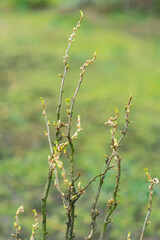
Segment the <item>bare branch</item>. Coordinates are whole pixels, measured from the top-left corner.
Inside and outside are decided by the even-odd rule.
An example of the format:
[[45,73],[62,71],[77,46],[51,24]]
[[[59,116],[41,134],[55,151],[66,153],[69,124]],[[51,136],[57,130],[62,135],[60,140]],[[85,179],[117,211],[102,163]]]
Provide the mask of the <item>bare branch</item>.
[[38,216],[35,208],[33,211],[35,219],[35,222],[32,226],[32,233],[30,239],[30,240],[34,240],[35,232],[39,227],[38,218]]
[[121,137],[118,142],[118,145],[119,147],[123,139],[126,134],[128,127],[129,123],[131,123],[131,121],[129,121],[129,116],[131,107],[132,95],[131,95],[128,102],[125,106],[125,126],[123,131],[120,132],[122,133]]
[[84,63],[82,67],[80,67],[81,72],[80,73],[80,77],[76,90],[72,99],[72,101],[70,109],[68,124],[68,138],[70,138],[71,124],[72,120],[73,110],[74,104],[78,93],[82,82],[85,70],[84,70],[88,65],[92,63],[96,60],[97,52],[95,52],[94,55],[93,59],[89,60],[88,60]]
[[109,170],[114,167],[116,166],[114,165],[111,166],[105,169],[105,171],[93,177],[84,188],[85,191],[91,183],[96,180],[96,178],[100,177],[100,178],[104,176],[108,170]]
[[[46,204],[51,184],[53,169],[55,173],[56,184],[57,182],[57,188],[60,193],[63,202],[64,204],[65,198],[64,200],[64,195],[61,190],[59,186],[58,174],[57,171],[56,166],[55,164],[51,164],[49,168],[47,179],[44,192],[43,195],[41,204],[42,220],[42,240],[45,240],[48,233],[46,230],[46,220],[47,222],[46,215]],[[47,118],[46,112],[45,105],[43,98],[40,98],[42,103],[43,111],[43,115],[45,119],[47,131],[45,133],[46,137],[47,136],[50,149],[51,156],[55,155],[54,154],[52,145],[51,141],[50,132],[50,123]],[[50,158],[48,159],[50,160]],[[49,162],[50,165],[50,161]]]
[[63,61],[65,65],[63,77],[60,73],[60,77],[62,77],[62,79],[60,90],[59,101],[57,109],[57,121],[60,120],[60,112],[62,101],[62,97],[64,90],[63,92],[64,83],[66,76],[68,68],[69,68],[68,63],[68,56],[69,50],[73,41],[75,40],[73,39],[77,30],[80,26],[80,24],[83,18],[83,14],[81,11],[81,15],[80,19],[77,24],[76,27],[73,28],[73,32],[70,36],[69,39],[69,43],[65,54],[64,59]]
[[148,172],[148,169],[145,169],[148,180],[151,184],[150,183],[149,190],[149,198],[148,211],[146,216],[145,219],[142,229],[141,236],[140,235],[140,240],[143,240],[144,233],[146,228],[149,223],[150,225],[150,222],[148,220],[152,210],[152,202],[153,190],[154,184],[158,184],[159,183],[159,179],[158,178],[154,178],[152,179]]
[[[112,136],[112,142],[111,144],[112,152],[109,158],[106,154],[106,164],[105,169],[107,169],[110,165],[112,159],[117,153],[117,149],[115,153],[115,151],[120,145],[126,133],[128,128],[128,124],[130,123],[129,118],[129,116],[131,105],[132,96],[130,96],[129,100],[125,107],[125,125],[123,133],[122,131],[122,135],[119,140],[118,142],[116,138],[115,137],[115,133],[117,126],[117,120],[119,116],[119,113],[117,109],[116,112],[116,116],[113,118],[112,116],[106,123],[105,121],[105,125],[108,125],[113,128],[111,132]],[[96,195],[94,201],[92,205],[91,212],[91,219],[90,232],[87,238],[87,240],[92,239],[93,234],[95,230],[96,219],[98,215],[98,211],[96,208],[99,198],[103,183],[107,172],[102,176],[102,177],[100,180]]]
[[[91,212],[91,219],[90,232],[86,240],[92,239],[93,234],[95,230],[96,219],[99,214],[97,209],[96,208],[99,198],[102,187],[107,171],[105,173],[100,180],[97,191],[94,201],[92,205]],[[110,163],[114,155],[113,152],[112,153],[107,161],[105,168],[105,170],[109,168]]]
[[16,239],[14,240],[19,240],[19,238],[21,227],[19,224],[19,214],[24,212],[24,208],[25,207],[21,206],[17,209],[15,219],[14,226],[16,230],[16,234],[11,234],[11,236],[12,236]]
[[106,229],[106,227],[111,221],[112,223],[111,216],[112,214],[116,208],[119,202],[117,200],[117,193],[120,189],[119,188],[120,181],[121,169],[121,159],[118,154],[117,149],[115,151],[115,155],[114,155],[117,161],[117,170],[118,172],[116,178],[116,183],[115,188],[113,194],[113,198],[110,200],[108,200],[107,205],[109,209],[109,211],[104,220],[104,222],[101,232],[99,240],[103,240]]

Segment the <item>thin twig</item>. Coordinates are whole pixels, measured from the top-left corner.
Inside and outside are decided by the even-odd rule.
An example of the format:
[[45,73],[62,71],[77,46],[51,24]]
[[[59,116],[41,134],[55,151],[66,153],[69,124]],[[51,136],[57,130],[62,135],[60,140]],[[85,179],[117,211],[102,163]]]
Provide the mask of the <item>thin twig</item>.
[[30,239],[30,240],[34,240],[35,233],[36,231],[39,227],[38,216],[35,208],[33,211],[35,219],[35,222],[32,226],[32,233]]
[[72,101],[70,109],[68,124],[68,138],[70,138],[71,124],[72,119],[73,111],[74,104],[78,93],[82,82],[85,70],[84,70],[88,65],[92,63],[96,60],[97,52],[95,52],[94,55],[93,59],[89,60],[86,61],[80,69],[81,70],[80,75],[80,77],[76,90],[72,99]]
[[149,216],[151,212],[151,208],[150,211],[149,209],[145,218],[144,224],[143,225],[141,234],[140,239],[141,240],[143,239],[145,228],[146,228],[149,217]]
[[146,172],[147,177],[149,182],[151,183],[149,187],[149,198],[148,211],[146,216],[145,219],[142,229],[141,236],[140,235],[140,240],[143,240],[144,233],[147,226],[150,222],[148,220],[152,210],[152,204],[153,188],[154,184],[158,184],[159,183],[159,179],[158,178],[154,178],[152,179],[148,172],[148,169],[144,169]]
[[71,137],[70,138],[71,131],[71,127],[73,111],[75,101],[78,93],[80,89],[80,88],[83,78],[85,70],[83,69],[86,67],[94,61],[95,61],[97,55],[96,51],[93,58],[94,59],[88,60],[86,61],[80,69],[81,70],[80,77],[76,90],[72,99],[70,110],[68,122],[68,132],[67,136],[69,144],[70,144],[71,150],[71,156],[70,160],[71,164],[71,177],[74,182],[74,166],[73,161],[74,149]]
[[71,151],[70,159],[71,171],[70,173],[71,177],[71,198],[69,202],[68,220],[67,225],[67,230],[66,236],[69,237],[70,240],[74,239],[74,226],[75,212],[74,214],[75,208],[75,204],[76,200],[74,197],[76,194],[74,175],[74,147],[72,142],[71,133],[72,118],[74,105],[76,98],[80,89],[80,88],[83,78],[85,70],[84,69],[96,59],[97,53],[95,51],[93,59],[89,60],[86,61],[80,69],[81,70],[80,74],[80,78],[76,89],[74,95],[72,99],[71,106],[69,110],[68,119],[68,132],[67,136],[69,145],[70,145]]
[[24,208],[25,207],[21,206],[17,209],[15,219],[14,226],[16,230],[16,234],[11,234],[11,237],[12,235],[15,239],[16,240],[21,240],[19,238],[21,227],[19,224],[19,214],[24,212]]
[[[91,212],[91,219],[90,232],[87,238],[85,239],[87,240],[92,239],[93,234],[95,230],[96,219],[99,214],[96,208],[97,204],[100,194],[103,183],[107,172],[107,170],[100,180],[97,191],[94,201],[92,205]],[[112,153],[109,158],[105,167],[105,169],[106,171],[109,167],[111,161],[114,155],[113,152]]]
[[114,165],[111,166],[105,169],[105,171],[99,174],[98,174],[91,179],[85,187],[80,188],[80,181],[78,185],[79,191],[79,193],[76,193],[76,195],[74,199],[75,203],[77,201],[82,194],[84,194],[85,190],[90,186],[91,182],[92,184],[95,180],[96,182],[96,180],[99,176],[101,180],[102,179],[104,175],[105,175],[107,171],[114,167],[116,166]]
[[104,222],[101,232],[99,240],[103,240],[106,229],[106,227],[111,221],[112,223],[111,216],[112,214],[116,208],[119,202],[117,200],[117,193],[119,190],[120,179],[121,171],[121,159],[118,154],[117,150],[116,149],[115,156],[117,159],[117,164],[118,172],[116,178],[116,183],[115,188],[113,193],[113,197],[112,199],[108,201],[108,205],[109,211],[104,220]]
[[107,171],[116,166],[114,165],[111,166],[106,168],[105,171],[93,177],[84,188],[85,191],[91,183],[96,180],[96,178],[100,177],[104,178],[103,177],[106,173]]
[[[46,134],[48,138],[49,147],[50,147],[51,158],[53,157],[54,153],[51,141],[50,130],[50,123],[47,118],[46,111],[45,107],[44,100],[41,98],[43,109],[43,115],[45,119],[47,130]],[[52,172],[54,169],[55,174],[56,184],[56,186],[62,198],[62,201],[64,201],[64,195],[60,188],[59,183],[58,177],[58,173],[56,168],[56,164],[52,164],[52,166],[50,166]],[[48,177],[50,174],[51,173],[48,173]],[[51,178],[52,180],[52,177]]]
[[81,175],[79,171],[77,174],[77,176],[74,181],[75,182],[78,180]]
[[122,134],[118,142],[118,146],[120,146],[121,143],[126,134],[128,127],[129,123],[131,123],[131,121],[129,121],[129,116],[131,107],[132,95],[131,95],[128,102],[125,106],[125,126],[123,131],[121,131]]
[[73,39],[77,30],[80,26],[80,24],[83,18],[83,14],[81,11],[81,15],[80,19],[77,24],[76,27],[73,28],[73,33],[70,35],[69,42],[64,58],[63,62],[64,62],[65,65],[64,72],[63,76],[59,75],[63,78],[62,79],[60,90],[59,101],[57,109],[57,121],[60,120],[60,112],[62,101],[62,97],[64,90],[63,92],[64,83],[66,76],[68,68],[69,68],[68,63],[68,56],[69,50],[73,41]]

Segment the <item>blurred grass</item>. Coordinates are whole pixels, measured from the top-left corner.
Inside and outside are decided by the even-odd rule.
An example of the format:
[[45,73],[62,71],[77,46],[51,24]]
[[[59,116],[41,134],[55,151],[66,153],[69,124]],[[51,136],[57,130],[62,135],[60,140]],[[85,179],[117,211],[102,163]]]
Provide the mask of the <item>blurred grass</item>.
[[[121,155],[123,159],[122,166],[121,201],[119,207],[113,217],[115,223],[109,226],[109,240],[124,239],[130,229],[133,233],[133,238],[138,238],[147,208],[148,188],[147,182],[143,168],[149,167],[152,176],[159,176],[160,130],[159,118],[160,114],[159,102],[160,72],[159,64],[160,60],[160,19],[153,16],[141,15],[134,12],[129,14],[114,13],[105,15],[101,15],[95,11],[86,8],[84,21],[76,36],[76,40],[71,49],[69,63],[70,68],[66,80],[64,97],[72,97],[79,77],[79,68],[85,61],[93,56],[94,50],[98,48],[98,54],[96,62],[88,68],[81,90],[76,102],[77,106],[74,112],[75,119],[77,114],[82,115],[82,126],[84,130],[79,136],[76,146],[76,158],[77,168],[81,171],[84,178],[82,185],[95,174],[103,168],[104,162],[104,154],[109,152],[110,135],[103,123],[114,113],[114,106],[118,107],[120,114],[120,130],[123,126],[124,120],[124,105],[131,92],[133,96],[133,105],[131,115],[133,123],[130,127],[121,151]],[[10,239],[10,233],[14,231],[12,225],[16,209],[23,204],[25,208],[25,215],[21,217],[23,225],[22,232],[29,232],[33,219],[31,211],[35,207],[40,214],[40,199],[42,195],[48,167],[47,158],[49,151],[47,141],[43,133],[45,126],[41,113],[41,106],[39,97],[43,96],[46,101],[49,120],[55,121],[56,117],[57,98],[59,93],[60,81],[58,74],[63,72],[62,58],[65,52],[67,44],[67,39],[79,17],[77,13],[64,15],[59,12],[46,10],[48,11],[22,12],[0,12],[0,29],[1,33],[0,44],[0,86],[0,98],[1,102],[0,113],[1,117],[0,122],[1,129],[0,134],[1,142],[0,157],[1,161],[0,168],[0,198],[1,202],[0,213],[0,239]],[[47,239],[62,239],[65,228],[65,220],[59,197],[56,190],[52,190],[49,199],[48,208],[49,222],[49,232],[54,232]],[[96,182],[81,200],[82,206],[78,204],[77,208],[79,219],[77,218],[77,239],[83,239],[89,229],[89,211],[92,200],[91,194],[96,192]],[[160,215],[158,209],[160,192],[157,186],[154,196],[154,206],[151,225],[146,232],[146,239],[158,240],[160,236],[158,225]],[[106,210],[106,202],[111,195],[114,185],[115,173],[110,173],[102,193],[100,208],[101,217]],[[102,217],[97,228],[101,229]],[[65,119],[65,106],[64,108],[63,119]],[[24,233],[23,238],[29,236]],[[38,240],[41,235],[37,235]]]

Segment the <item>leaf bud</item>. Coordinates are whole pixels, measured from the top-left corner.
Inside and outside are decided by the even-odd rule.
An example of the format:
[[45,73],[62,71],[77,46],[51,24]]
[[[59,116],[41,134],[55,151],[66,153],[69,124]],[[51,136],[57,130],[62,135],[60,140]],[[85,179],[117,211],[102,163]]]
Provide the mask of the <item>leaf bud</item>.
[[57,182],[55,178],[54,184],[57,188]]
[[48,134],[45,130],[44,133],[47,137],[48,135]]
[[80,10],[81,15],[81,19],[83,19],[83,15],[84,15],[82,11]]
[[50,162],[51,161],[51,157],[48,155],[48,161]]
[[71,199],[73,200],[73,199],[77,197],[77,195],[73,195]]
[[14,227],[17,228],[17,224],[18,223],[14,222]]
[[69,67],[68,63],[66,66],[66,69],[70,68]]

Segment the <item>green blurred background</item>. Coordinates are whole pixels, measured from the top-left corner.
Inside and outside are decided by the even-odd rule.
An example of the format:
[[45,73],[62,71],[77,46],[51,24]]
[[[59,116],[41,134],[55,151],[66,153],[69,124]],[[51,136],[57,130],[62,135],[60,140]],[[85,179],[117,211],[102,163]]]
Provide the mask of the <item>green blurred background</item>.
[[[160,0],[88,0],[83,1],[43,0],[1,0],[0,5],[0,126],[0,138],[1,142],[0,157],[0,240],[11,239],[10,233],[14,232],[13,225],[16,209],[23,204],[26,212],[20,217],[22,228],[22,239],[29,238],[33,221],[32,209],[36,208],[41,222],[40,206],[48,169],[47,157],[49,153],[48,141],[44,135],[45,125],[39,98],[44,97],[47,104],[48,118],[53,122],[56,118],[56,113],[60,84],[59,73],[63,73],[63,64],[62,59],[68,43],[68,37],[79,18],[78,8],[84,11],[84,21],[76,35],[76,40],[70,49],[69,69],[66,81],[64,97],[72,97],[75,88],[79,77],[79,67],[88,59],[92,58],[94,51],[98,50],[97,61],[87,69],[81,90],[77,99],[74,116],[81,115],[83,131],[79,135],[76,145],[76,160],[77,168],[82,174],[82,186],[98,172],[104,168],[104,154],[110,154],[110,132],[103,124],[110,116],[114,115],[114,107],[118,108],[120,113],[119,130],[123,129],[124,121],[124,106],[131,92],[133,96],[133,104],[130,118],[133,122],[123,143],[120,152],[122,159],[122,177],[120,197],[120,203],[116,211],[113,215],[114,223],[109,225],[107,235],[109,240],[126,239],[127,232],[131,230],[133,239],[139,239],[141,229],[147,211],[148,197],[148,184],[143,168],[149,168],[152,177],[159,177],[160,133]],[[65,225],[66,219],[59,195],[53,185],[49,196],[47,208],[49,234],[47,239],[57,240],[64,239]],[[90,207],[96,190],[97,182],[95,182],[77,205],[78,217],[76,221],[76,240],[84,239],[89,232],[90,214]],[[145,240],[160,240],[160,187],[155,185],[153,201],[152,224],[146,229]],[[106,202],[111,197],[114,187],[116,172],[112,171],[107,177],[98,207],[100,214],[94,239],[98,239],[98,235],[106,210]],[[63,107],[63,119],[66,120],[65,107]],[[40,239],[40,229],[37,233],[36,239]]]

